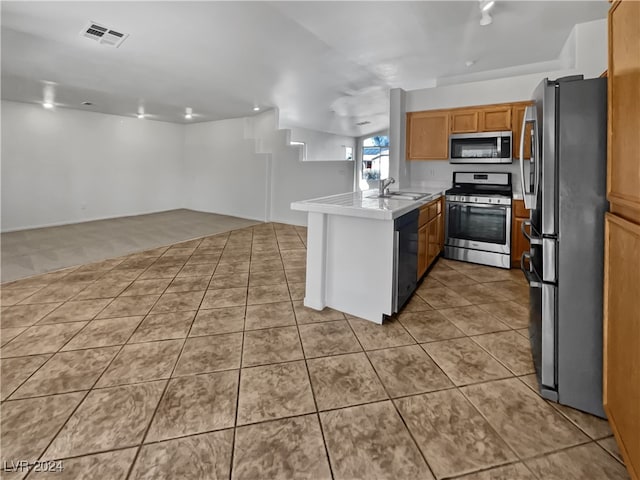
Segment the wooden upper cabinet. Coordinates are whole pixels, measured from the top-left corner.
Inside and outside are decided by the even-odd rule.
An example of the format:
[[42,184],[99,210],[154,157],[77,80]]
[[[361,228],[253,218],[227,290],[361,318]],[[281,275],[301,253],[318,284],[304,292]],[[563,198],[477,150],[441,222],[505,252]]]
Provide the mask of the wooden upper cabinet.
[[468,133],[477,132],[479,129],[479,112],[476,110],[453,110],[450,115],[451,133]]
[[[527,104],[516,104],[512,110],[512,128],[513,136],[512,143],[513,147],[512,152],[513,159],[515,160],[520,158],[520,143],[523,119]],[[525,132],[524,157],[526,159],[530,159],[531,147],[531,132],[533,127],[532,124],[527,124],[527,132]]]
[[480,110],[480,131],[510,131],[512,126],[511,119],[511,113],[512,109],[510,104],[504,105],[504,106],[488,108]]
[[640,41],[640,1],[623,1],[613,5],[609,17],[609,32],[608,103],[609,113],[608,136],[608,201],[640,212],[640,140],[638,134],[640,130],[640,54],[638,48]]
[[407,158],[411,160],[439,160],[448,159],[449,121],[449,112],[445,110],[434,110],[436,111],[414,112],[407,113]]

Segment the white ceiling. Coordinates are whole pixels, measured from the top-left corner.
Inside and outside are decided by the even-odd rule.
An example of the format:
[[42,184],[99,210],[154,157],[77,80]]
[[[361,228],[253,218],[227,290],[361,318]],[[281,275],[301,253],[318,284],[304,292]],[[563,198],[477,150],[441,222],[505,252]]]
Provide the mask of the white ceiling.
[[[575,24],[607,17],[607,1],[498,1],[492,11],[493,25],[481,27],[477,0],[438,2],[157,2],[2,2],[2,99],[41,103],[45,87],[54,92],[56,106],[133,116],[142,106],[150,119],[188,123],[183,117],[186,106],[193,108],[194,122],[248,116],[257,103],[262,109],[279,107],[281,124],[357,136],[388,127],[389,88],[413,89],[427,87],[487,71],[523,66],[534,63],[555,60]],[[131,35],[119,49],[104,46],[78,35],[89,20]],[[94,102],[89,108],[80,106],[83,101]],[[464,66],[468,59],[476,62],[471,68]],[[364,120],[371,123],[360,127],[355,124]]]

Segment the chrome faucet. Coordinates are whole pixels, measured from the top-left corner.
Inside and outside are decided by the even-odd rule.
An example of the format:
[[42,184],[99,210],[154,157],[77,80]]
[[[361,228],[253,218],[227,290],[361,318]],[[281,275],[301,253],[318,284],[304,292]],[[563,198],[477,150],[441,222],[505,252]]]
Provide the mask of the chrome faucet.
[[395,183],[395,179],[393,177],[389,177],[386,179],[380,179],[379,182],[379,195],[386,195],[388,192],[389,185]]

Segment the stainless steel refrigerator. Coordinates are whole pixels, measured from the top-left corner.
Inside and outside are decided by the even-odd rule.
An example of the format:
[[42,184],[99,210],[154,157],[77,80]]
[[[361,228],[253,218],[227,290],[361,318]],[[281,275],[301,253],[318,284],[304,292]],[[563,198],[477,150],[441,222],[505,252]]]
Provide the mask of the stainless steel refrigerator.
[[[533,93],[534,106],[527,107],[522,130],[520,160],[521,180],[525,206],[530,209],[530,220],[524,224],[530,228],[530,250],[522,256],[521,265],[530,285],[530,338],[540,391],[545,398],[603,417],[602,394],[602,338],[604,215],[608,208],[606,197],[607,84],[605,78],[587,79],[576,76],[557,80],[543,80]],[[531,157],[526,173],[523,155],[525,127],[531,123]]]

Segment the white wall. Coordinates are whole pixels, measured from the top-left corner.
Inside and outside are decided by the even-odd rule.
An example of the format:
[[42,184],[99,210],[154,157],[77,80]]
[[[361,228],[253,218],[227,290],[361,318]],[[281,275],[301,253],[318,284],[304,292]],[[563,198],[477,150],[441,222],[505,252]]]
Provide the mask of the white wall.
[[2,231],[78,222],[102,218],[123,216],[174,209],[181,204],[181,170],[183,127],[179,125],[68,109],[45,110],[39,105],[2,101],[1,167]]
[[[569,54],[574,56],[569,63],[574,67],[563,70],[535,73],[511,77],[435,87],[403,92],[400,88],[391,91],[390,142],[400,144],[403,148],[406,129],[404,124],[406,112],[477,105],[523,101],[530,99],[533,91],[544,77],[556,78],[568,75],[583,74],[587,78],[598,77],[607,68],[607,38],[606,19],[577,25],[563,48],[563,55]],[[404,186],[450,185],[453,171],[502,171],[511,172],[514,189],[519,185],[519,176],[518,165],[515,161],[510,165],[452,165],[445,161],[406,161],[406,149],[402,148],[397,155],[392,154],[390,159],[392,171],[396,171]]]
[[351,147],[355,156],[356,140],[354,137],[342,136],[319,131],[295,127],[290,128],[290,140],[305,143],[305,150],[304,161],[345,161],[345,157],[346,147]]
[[264,221],[268,210],[265,205],[266,192],[267,160],[266,155],[257,155],[254,141],[245,138],[245,119],[236,119],[199,123],[185,126],[184,152],[184,206],[189,209],[217,213]]

